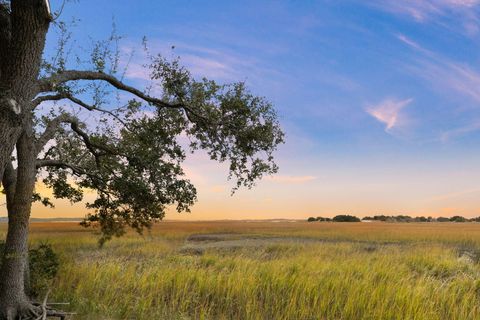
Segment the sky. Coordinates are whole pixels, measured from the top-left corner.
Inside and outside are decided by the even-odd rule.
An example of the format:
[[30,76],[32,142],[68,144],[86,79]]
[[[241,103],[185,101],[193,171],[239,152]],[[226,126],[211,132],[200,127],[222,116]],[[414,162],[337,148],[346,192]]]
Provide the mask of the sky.
[[[276,176],[264,178],[253,190],[241,190],[231,197],[232,182],[227,181],[227,167],[211,161],[202,153],[191,155],[185,164],[187,175],[197,187],[199,200],[190,214],[169,211],[167,219],[198,220],[221,219],[265,219],[282,218],[303,219],[309,216],[396,214],[435,216],[463,215],[471,217],[480,215],[480,11],[480,0],[403,0],[243,1],[171,1],[82,0],[67,3],[61,18],[69,22],[73,17],[78,20],[72,31],[77,47],[84,48],[93,40],[108,37],[114,20],[118,34],[122,36],[121,49],[125,56],[132,56],[124,81],[137,86],[145,86],[147,73],[142,69],[142,37],[147,37],[150,52],[179,56],[196,77],[206,76],[221,82],[245,81],[254,93],[266,97],[275,104],[287,141],[276,154],[280,170]],[[87,212],[82,205],[57,201],[55,210],[34,205],[33,217],[82,217]],[[52,28],[47,47],[47,55],[53,50],[59,30]],[[54,9],[59,7],[60,0],[50,0]],[[39,191],[47,193],[40,184]]]

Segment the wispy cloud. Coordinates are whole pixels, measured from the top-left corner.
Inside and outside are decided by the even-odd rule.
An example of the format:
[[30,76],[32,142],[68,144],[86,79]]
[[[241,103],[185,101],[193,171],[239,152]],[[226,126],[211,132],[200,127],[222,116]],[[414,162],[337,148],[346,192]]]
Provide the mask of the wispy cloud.
[[317,177],[308,175],[303,176],[283,175],[277,175],[273,176],[269,176],[265,179],[271,181],[278,183],[287,184],[301,184],[309,182],[317,179]]
[[374,5],[392,13],[407,15],[420,22],[423,22],[427,20],[453,12],[473,10],[476,6],[480,5],[480,0],[380,0],[378,1],[373,1]]
[[409,99],[401,100],[387,99],[376,105],[371,106],[367,107],[366,112],[377,120],[385,125],[385,131],[389,132],[393,128],[403,124],[405,118],[400,114],[402,110],[414,100],[410,97]]
[[[462,111],[463,105],[468,104],[468,100],[475,105],[480,104],[480,71],[468,64],[456,61],[425,48],[415,41],[401,34],[396,37],[415,51],[415,54],[411,58],[407,65],[402,68],[415,76],[423,79],[433,88],[437,90],[443,97],[457,101],[461,101],[461,105],[457,107],[457,111]],[[465,135],[472,132],[480,130],[480,120],[474,120],[456,128],[448,130],[440,134],[439,141],[446,142],[454,138]]]
[[436,22],[445,27],[457,29],[460,27],[464,33],[471,35],[477,34],[480,29],[480,20],[476,9],[480,4],[480,0],[374,0],[371,4],[379,9],[395,14],[409,17],[420,23],[432,22]]
[[[183,48],[177,51],[181,58],[182,64],[186,66],[194,76],[199,76],[225,80],[231,80],[239,77],[238,67],[240,63],[245,64],[246,62],[229,55],[229,54],[211,50],[202,50],[202,48],[193,48],[189,47],[187,51]],[[129,64],[125,74],[127,78],[134,80],[150,81],[150,70],[144,66],[149,64],[147,56],[144,52],[136,52]],[[167,57],[172,56],[172,52],[158,45],[152,45],[151,51],[155,54],[160,54]],[[125,46],[124,51],[126,57],[131,49]]]
[[[188,68],[194,77],[198,78],[205,77],[226,82],[239,81],[247,79],[255,81],[271,81],[280,77],[285,77],[279,71],[268,67],[266,62],[259,58],[237,52],[227,47],[217,48],[213,49],[196,45],[192,45],[179,41],[161,41],[154,39],[149,41],[148,46],[150,53],[154,55],[159,54],[165,57],[180,57],[181,64]],[[123,55],[125,58],[122,64],[126,65],[129,57],[130,60],[125,75],[128,79],[150,82],[150,70],[144,66],[150,63],[145,51],[132,52],[137,45],[133,43],[126,43],[122,50]],[[169,45],[165,45],[169,43],[174,43],[174,49]]]
[[398,34],[397,38],[420,54],[414,57],[407,69],[415,72],[415,74],[429,81],[433,84],[440,86],[442,89],[452,89],[464,94],[474,99],[475,101],[480,102],[480,73],[472,67],[464,63],[459,63],[425,48],[415,41],[402,34]]
[[480,121],[478,121],[471,124],[468,124],[462,127],[457,128],[443,132],[440,136],[440,141],[444,142],[445,143],[455,138],[457,138],[473,132],[478,131],[480,130]]
[[398,34],[396,35],[398,39],[411,47],[420,51],[426,52],[424,51],[426,50],[422,47],[416,42],[405,35],[403,34]]

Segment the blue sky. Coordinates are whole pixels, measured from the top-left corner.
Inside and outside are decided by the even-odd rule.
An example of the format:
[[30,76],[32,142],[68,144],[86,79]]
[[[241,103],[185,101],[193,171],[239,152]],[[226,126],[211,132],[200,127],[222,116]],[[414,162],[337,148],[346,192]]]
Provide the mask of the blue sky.
[[[281,168],[278,176],[266,179],[253,191],[242,191],[232,198],[229,191],[225,166],[209,162],[202,153],[187,161],[187,172],[199,188],[199,203],[190,215],[168,214],[171,219],[301,218],[311,215],[332,215],[340,213],[374,214],[479,215],[478,197],[480,193],[479,147],[480,129],[480,0],[292,1],[82,1],[68,3],[62,17],[68,21],[72,17],[80,19],[73,31],[78,47],[87,48],[92,39],[102,39],[109,35],[114,18],[119,34],[124,37],[121,45],[124,55],[134,52],[126,80],[139,86],[146,85],[140,41],[146,35],[151,51],[172,56],[171,47],[196,76],[206,76],[222,82],[245,81],[256,94],[268,97],[276,106],[287,135],[287,142],[277,154]],[[52,50],[57,32],[52,28],[47,51]],[[37,215],[67,215],[37,208]],[[55,8],[60,1],[52,1]]]

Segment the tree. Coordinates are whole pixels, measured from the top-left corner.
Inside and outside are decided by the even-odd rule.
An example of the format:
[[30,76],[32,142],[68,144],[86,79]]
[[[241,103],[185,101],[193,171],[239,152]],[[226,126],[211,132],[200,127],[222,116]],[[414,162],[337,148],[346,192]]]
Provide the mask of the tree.
[[[160,56],[152,56],[149,68],[152,80],[162,88],[160,97],[126,84],[118,73],[118,56],[102,41],[92,49],[90,69],[70,69],[63,56],[64,42],[60,42],[56,63],[42,60],[46,35],[52,22],[48,0],[0,0],[0,180],[6,199],[8,215],[8,229],[0,273],[0,319],[38,318],[40,310],[32,305],[24,290],[24,272],[27,261],[28,227],[32,201],[39,200],[46,204],[51,202],[34,192],[37,179],[41,178],[46,185],[53,189],[54,197],[81,201],[84,189],[96,190],[97,200],[87,204],[90,213],[83,222],[83,226],[98,226],[102,232],[101,244],[112,237],[122,235],[129,226],[140,232],[163,218],[166,208],[175,204],[178,211],[187,211],[196,200],[196,189],[184,175],[181,164],[186,155],[186,149],[206,151],[212,160],[229,163],[229,177],[237,181],[233,191],[242,186],[249,188],[264,175],[278,172],[272,155],[284,138],[273,106],[265,99],[251,94],[243,83],[220,84],[208,79],[197,80],[175,59],[169,61]],[[112,89],[131,94],[131,99],[120,106],[112,107],[107,96]],[[102,116],[97,122],[87,121],[81,115],[86,113]],[[55,101],[59,107],[44,104],[48,101]],[[188,139],[188,145],[182,142]]]
[[435,220],[438,222],[450,222],[450,219],[445,217],[439,217]]
[[335,222],[359,222],[361,221],[358,217],[350,215],[338,215],[333,218],[334,223]]
[[466,222],[467,220],[467,219],[461,216],[457,216],[459,215],[455,216],[454,216],[449,219],[452,222]]

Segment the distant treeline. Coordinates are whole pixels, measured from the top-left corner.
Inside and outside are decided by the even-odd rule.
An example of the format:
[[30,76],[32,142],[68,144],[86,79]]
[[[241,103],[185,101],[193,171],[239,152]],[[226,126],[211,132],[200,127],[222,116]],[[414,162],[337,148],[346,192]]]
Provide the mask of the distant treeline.
[[332,218],[318,217],[310,217],[306,220],[309,222],[321,221],[346,222],[360,222],[361,220],[366,221],[372,221],[395,222],[480,222],[480,217],[472,218],[467,218],[460,216],[456,215],[449,218],[445,217],[426,217],[422,216],[414,217],[403,215],[392,216],[378,215],[371,217],[372,216],[367,216],[361,219],[355,216],[349,215],[338,215]]

